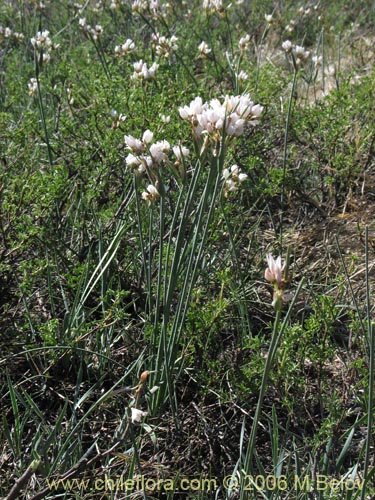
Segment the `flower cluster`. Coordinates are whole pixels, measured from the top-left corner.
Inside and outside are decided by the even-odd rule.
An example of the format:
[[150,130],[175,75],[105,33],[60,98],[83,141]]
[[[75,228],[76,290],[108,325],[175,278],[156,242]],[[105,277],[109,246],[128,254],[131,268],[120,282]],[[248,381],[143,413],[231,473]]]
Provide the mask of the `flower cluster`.
[[123,4],[124,6],[124,2],[121,0],[112,0],[109,6],[109,7],[111,10],[115,10],[120,9]]
[[169,124],[171,119],[172,118],[168,115],[160,114],[160,118],[164,125],[165,124]]
[[103,29],[101,25],[95,25],[95,27],[91,27],[91,25],[87,24],[86,19],[84,18],[80,18],[79,21],[79,25],[80,27],[86,35],[94,40],[96,40],[102,35],[103,31]]
[[47,30],[37,32],[36,36],[30,39],[31,43],[35,50],[40,52],[41,56],[41,62],[46,63],[50,61],[51,56],[51,52],[58,48],[60,44],[54,44],[51,39],[49,35],[49,31]]
[[15,40],[19,41],[24,39],[24,34],[19,32],[14,32],[8,27],[2,28],[4,27],[0,25],[0,42],[4,39],[8,40],[9,39],[13,38]]
[[115,46],[115,55],[119,57],[124,57],[131,53],[135,50],[135,44],[133,40],[129,39],[128,39],[121,45],[119,45]]
[[160,0],[133,0],[132,5],[132,11],[136,13],[143,14],[147,12],[151,13],[151,17],[155,19],[159,18],[162,14],[166,13],[166,11],[170,6],[170,4],[166,3],[162,6]]
[[287,40],[282,43],[282,48],[287,54],[291,54],[294,62],[297,67],[301,65],[308,59],[310,55],[310,51],[305,50],[303,46],[295,45],[289,40]]
[[242,52],[249,48],[250,44],[250,35],[248,34],[247,33],[245,37],[241,37],[238,43],[238,46],[241,52]]
[[286,289],[289,283],[288,276],[288,272],[286,268],[286,262],[282,263],[281,255],[275,259],[274,259],[272,255],[268,253],[267,258],[267,262],[268,266],[265,272],[265,279],[273,285],[274,289],[273,299],[272,306],[277,310],[281,310],[282,304],[290,300],[292,296],[290,293],[286,293]]
[[146,62],[145,61],[144,63],[142,59],[133,64],[134,70],[134,71],[131,77],[133,79],[144,80],[148,81],[153,79],[155,78],[155,74],[159,66],[158,64],[154,62],[148,69],[148,67]]
[[152,38],[155,48],[155,52],[159,57],[163,57],[167,59],[171,57],[172,53],[176,51],[178,47],[177,43],[178,39],[177,37],[173,35],[169,38],[162,36],[158,33],[153,33]]
[[307,60],[308,59],[310,55],[310,51],[305,50],[303,46],[296,45],[294,48],[294,52],[296,59],[296,63],[297,65],[301,64]]
[[148,0],[134,0],[132,3],[132,10],[133,12],[142,13],[148,9],[149,8],[149,4]]
[[136,169],[140,173],[144,172],[147,168],[151,168],[159,165],[163,162],[167,160],[167,153],[170,151],[171,147],[168,141],[164,140],[150,144],[153,139],[153,134],[150,130],[146,130],[143,135],[141,140],[129,135],[125,135],[124,139],[128,149],[130,152],[126,158],[126,164],[131,167]]
[[36,36],[31,38],[30,41],[34,48],[39,50],[43,49],[47,51],[49,51],[51,48],[53,44],[51,39],[49,36],[49,31],[47,30],[43,30],[45,31],[37,32]]
[[[126,165],[134,170],[135,173],[139,175],[146,172],[150,183],[147,187],[147,190],[142,194],[142,198],[150,204],[156,203],[160,196],[160,180],[157,168],[164,163],[175,167],[180,176],[184,178],[185,172],[184,160],[190,154],[189,149],[180,144],[172,147],[167,140],[162,140],[152,143],[154,134],[150,130],[146,130],[143,135],[141,140],[130,135],[124,135],[125,145],[129,152],[125,159]],[[168,155],[172,151],[176,159],[174,163],[169,160]]]
[[294,31],[296,23],[295,20],[292,19],[290,20],[288,25],[286,25],[285,30],[290,33],[292,33]]
[[158,201],[160,197],[160,195],[157,189],[154,185],[150,184],[149,184],[146,189],[141,195],[142,199],[146,201],[149,205],[152,205]]
[[245,122],[247,122],[253,125],[257,123],[263,108],[258,104],[254,104],[247,93],[240,96],[225,96],[223,103],[217,99],[213,99],[208,103],[204,103],[200,97],[196,97],[188,106],[179,107],[179,113],[181,118],[190,122],[192,126],[195,137],[199,137],[206,134],[215,140],[219,140],[222,136],[224,132],[228,137],[237,137],[243,134]]
[[238,82],[242,83],[248,80],[249,78],[249,77],[248,73],[243,70],[240,70],[238,74],[236,75]]
[[38,88],[37,79],[35,78],[31,78],[28,83],[28,92],[29,96],[34,96],[37,94]]
[[209,10],[212,12],[222,12],[224,9],[222,0],[203,0],[203,4],[202,7],[207,10]]
[[312,57],[312,61],[316,69],[322,66],[323,62],[323,57],[321,56],[316,55]]
[[230,169],[223,169],[223,178],[225,182],[224,185],[224,191],[225,197],[229,196],[230,192],[234,192],[238,190],[242,183],[248,178],[247,174],[242,173],[238,165],[232,165]]

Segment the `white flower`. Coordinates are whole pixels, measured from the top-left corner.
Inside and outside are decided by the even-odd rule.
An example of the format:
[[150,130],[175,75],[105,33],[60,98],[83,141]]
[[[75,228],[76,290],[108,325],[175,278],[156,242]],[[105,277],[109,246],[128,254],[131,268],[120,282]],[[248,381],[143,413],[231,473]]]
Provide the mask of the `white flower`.
[[165,140],[161,141],[159,141],[151,145],[149,149],[150,149],[150,153],[153,161],[157,164],[158,164],[167,159],[166,153],[170,150],[170,144]]
[[267,15],[266,13],[265,15],[265,19],[268,24],[272,24],[274,20],[273,19],[273,15],[271,14]]
[[237,80],[241,82],[243,82],[247,80],[248,80],[249,76],[245,71],[241,70],[238,74],[237,76]]
[[246,34],[246,36],[239,39],[238,45],[241,51],[243,51],[249,47],[250,43],[250,35],[248,34]]
[[179,113],[182,119],[186,120],[193,117],[198,115],[199,114],[203,111],[203,102],[201,97],[196,97],[190,104],[189,106],[184,106],[179,108]]
[[283,303],[287,302],[292,299],[293,295],[286,292],[289,283],[288,274],[288,270],[285,269],[286,265],[286,262],[282,263],[281,255],[275,259],[274,259],[272,255],[268,253],[267,257],[267,261],[268,267],[265,271],[265,279],[273,284],[274,291],[273,292],[273,298],[272,305],[275,310],[281,310]]
[[135,50],[135,43],[131,39],[127,39],[123,44],[119,46],[115,46],[115,54],[120,57],[124,57],[129,54]]
[[228,136],[239,137],[243,132],[246,120],[253,125],[255,125],[263,108],[259,105],[254,105],[247,93],[241,96],[225,96],[224,100],[222,103],[217,99],[213,99],[208,103],[203,103],[201,97],[196,97],[189,105],[179,108],[179,112],[182,119],[189,121],[193,127],[194,135],[198,137],[203,134],[207,134],[216,140],[220,138],[224,130]]
[[41,32],[37,32],[36,36],[31,38],[31,43],[35,49],[41,49],[48,50],[52,48],[52,41],[49,36],[49,30],[45,30]]
[[128,149],[137,154],[144,152],[145,148],[145,144],[141,140],[137,139],[130,135],[125,135],[124,138],[126,144]]
[[172,118],[168,115],[161,114],[160,117],[161,121],[165,124],[169,124],[171,119]]
[[203,0],[203,2],[202,7],[205,9],[213,11],[211,12],[217,11],[219,12],[223,10],[223,5],[222,0]]
[[287,40],[282,43],[282,48],[286,53],[290,53],[293,47],[293,45],[291,41],[289,40]]
[[137,168],[142,164],[142,160],[140,157],[136,156],[131,153],[129,153],[126,158],[125,161],[128,166],[133,168]]
[[151,67],[149,68],[148,68],[146,63],[141,60],[139,60],[133,64],[134,72],[132,76],[130,77],[133,79],[147,80],[151,80],[155,77],[155,73],[159,66],[157,63],[153,63]]
[[147,80],[150,80],[154,78],[156,72],[160,65],[154,62],[150,68],[145,76],[146,81]]
[[322,65],[323,60],[322,56],[314,56],[312,57],[312,61],[317,69],[319,67]]
[[294,50],[297,57],[303,60],[307,59],[309,57],[310,53],[309,51],[305,51],[304,47],[296,45],[295,49]]
[[131,408],[131,420],[132,424],[139,423],[141,423],[143,418],[146,417],[148,413],[144,411],[136,409],[137,408]]
[[209,54],[211,51],[211,50],[208,45],[205,41],[203,41],[199,44],[198,49],[201,56],[205,56]]
[[150,205],[154,203],[158,200],[160,196],[158,191],[155,186],[151,184],[147,186],[146,191],[142,193],[142,199],[148,202],[149,206]]
[[94,29],[94,32],[97,37],[98,37],[103,34],[103,29],[101,25],[96,25]]
[[155,49],[156,53],[159,57],[169,58],[172,54],[174,52],[178,49],[177,43],[178,39],[177,37],[173,35],[169,38],[162,36],[158,33],[156,33],[151,36],[155,45]]
[[149,130],[148,129],[143,133],[142,140],[144,144],[146,144],[150,143],[152,141],[153,137],[153,133]]
[[176,157],[177,160],[180,161],[184,158],[188,158],[187,157],[190,153],[189,149],[183,146],[179,146],[177,145],[172,147],[173,152]]
[[132,4],[132,11],[140,13],[148,9],[148,2],[145,0],[134,0]]
[[38,88],[37,82],[36,78],[31,78],[28,84],[28,90],[29,96],[34,96],[37,94]]
[[223,171],[222,178],[224,179],[225,183],[224,189],[226,198],[228,196],[229,192],[233,192],[238,190],[241,184],[248,178],[247,174],[242,173],[238,165],[232,165],[230,169],[225,168]]

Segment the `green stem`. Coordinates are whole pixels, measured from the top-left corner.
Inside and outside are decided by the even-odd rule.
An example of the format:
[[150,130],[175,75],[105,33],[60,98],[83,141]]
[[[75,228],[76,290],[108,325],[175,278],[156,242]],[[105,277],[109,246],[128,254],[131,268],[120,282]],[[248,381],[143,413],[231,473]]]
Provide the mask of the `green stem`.
[[256,92],[258,88],[258,84],[260,69],[261,60],[263,43],[269,28],[268,29],[268,25],[264,30],[262,35],[258,52],[257,61],[256,79],[255,84],[255,92]]
[[[366,294],[367,316],[368,339],[369,349],[369,373],[368,394],[367,417],[367,434],[363,475],[365,483],[366,484],[368,480],[368,470],[369,466],[371,449],[372,449],[374,436],[372,431],[374,402],[374,384],[375,364],[374,360],[375,356],[375,347],[374,326],[371,320],[370,286],[369,284],[370,280],[369,273],[369,262],[368,227],[366,227],[365,236],[365,257],[366,279]],[[361,494],[361,500],[364,500],[366,492],[366,487],[363,487]]]
[[284,253],[283,252],[283,230],[284,204],[284,200],[286,188],[285,184],[286,178],[287,159],[288,155],[288,137],[291,117],[293,97],[295,92],[297,77],[297,69],[294,63],[294,72],[291,92],[289,100],[287,113],[285,130],[284,139],[283,154],[282,173],[282,190],[280,202],[281,206],[280,221],[280,254]]
[[[297,289],[294,297],[289,307],[288,311],[280,328],[279,327],[281,315],[281,311],[277,309],[273,329],[272,337],[262,379],[258,401],[254,417],[250,435],[243,468],[246,475],[252,472],[252,461],[254,453],[259,420],[263,404],[264,398],[268,385],[269,377],[275,356],[283,333],[288,323],[291,312],[301,290],[304,280],[302,279]],[[241,492],[240,500],[245,500],[246,496],[246,492],[243,487],[244,485],[243,481],[245,477],[242,477]]]
[[42,124],[46,143],[47,147],[47,151],[49,163],[52,168],[53,164],[53,159],[52,152],[49,140],[49,136],[47,128],[45,115],[43,103],[42,99],[40,83],[39,76],[39,69],[38,54],[35,50],[35,74],[36,74],[38,101],[41,119]]

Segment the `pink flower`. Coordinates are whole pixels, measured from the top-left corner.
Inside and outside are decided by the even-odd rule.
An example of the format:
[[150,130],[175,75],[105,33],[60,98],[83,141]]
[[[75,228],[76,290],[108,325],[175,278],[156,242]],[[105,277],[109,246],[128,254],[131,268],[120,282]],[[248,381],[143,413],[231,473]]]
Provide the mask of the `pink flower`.
[[267,254],[267,261],[268,267],[265,271],[265,279],[270,282],[277,285],[278,288],[282,288],[283,284],[283,273],[286,263],[282,264],[281,256],[277,256],[276,261],[271,254]]

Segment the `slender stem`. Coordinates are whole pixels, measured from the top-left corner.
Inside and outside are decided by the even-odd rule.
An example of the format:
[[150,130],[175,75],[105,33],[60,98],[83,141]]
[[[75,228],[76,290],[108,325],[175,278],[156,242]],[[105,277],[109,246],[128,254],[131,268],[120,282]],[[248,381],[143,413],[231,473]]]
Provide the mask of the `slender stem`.
[[254,417],[249,440],[247,452],[249,459],[249,466],[251,471],[251,461],[253,456],[259,420],[260,415],[266,390],[268,386],[268,382],[269,376],[273,361],[272,353],[276,351],[275,347],[277,346],[279,337],[277,333],[279,329],[280,318],[281,316],[281,311],[277,309],[274,323],[272,337],[266,362],[265,367],[263,373],[259,396],[257,405]]
[[257,58],[257,64],[256,77],[255,86],[255,90],[256,92],[258,88],[258,84],[260,69],[261,59],[262,55],[262,51],[263,43],[269,28],[268,29],[268,25],[264,30],[262,35],[259,47]]
[[[375,354],[375,349],[374,326],[371,321],[371,305],[370,301],[369,270],[369,262],[368,227],[366,227],[365,234],[365,257],[366,279],[366,294],[367,316],[368,339],[369,347],[369,372],[368,395],[367,418],[367,434],[364,465],[364,470],[363,472],[365,484],[367,483],[367,477],[369,465],[371,449],[373,444],[373,434],[372,430],[373,420],[374,390],[374,380],[375,366],[374,362]],[[363,487],[361,494],[361,500],[364,500],[366,492],[366,487]]]
[[280,219],[280,254],[284,253],[283,252],[283,228],[284,206],[284,200],[286,188],[286,174],[288,151],[288,137],[291,117],[293,97],[295,92],[297,77],[297,69],[294,63],[294,72],[291,92],[289,100],[286,121],[285,132],[284,137],[283,156],[282,171],[283,169],[282,178],[282,190],[280,202],[281,206]]
[[163,261],[164,235],[164,227],[165,209],[165,205],[164,196],[161,196],[160,201],[160,226],[159,233],[159,256],[158,271],[157,286],[155,302],[154,332],[154,334],[157,332],[160,315],[160,311],[162,283],[162,277],[165,273],[165,269],[163,265]]
[[325,54],[324,35],[324,29],[322,28],[321,36],[322,44],[322,89],[324,95],[325,93]]
[[[288,323],[292,310],[302,288],[304,281],[303,277],[298,287],[280,328],[279,329],[281,315],[281,311],[277,309],[273,329],[272,337],[262,379],[258,401],[254,417],[245,458],[243,469],[246,475],[252,472],[252,461],[254,453],[260,414],[262,409],[264,398],[268,384],[268,381],[271,369],[282,335]],[[244,500],[247,497],[242,484],[240,500]]]
[[41,93],[40,81],[39,76],[39,69],[38,54],[35,50],[35,70],[38,94],[38,101],[41,118],[47,149],[48,158],[50,166],[54,165],[53,164],[53,160],[51,147],[50,145],[48,132],[46,123],[46,119],[43,104]]

